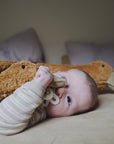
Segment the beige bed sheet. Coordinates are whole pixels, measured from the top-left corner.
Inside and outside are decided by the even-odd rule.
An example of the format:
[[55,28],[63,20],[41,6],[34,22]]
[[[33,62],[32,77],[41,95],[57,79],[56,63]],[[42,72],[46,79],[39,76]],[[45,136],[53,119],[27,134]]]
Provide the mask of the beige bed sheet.
[[99,96],[99,106],[96,110],[83,114],[69,117],[59,118],[50,119],[43,122],[19,134],[12,136],[0,136],[0,144],[114,144],[114,94],[102,94],[100,95]]

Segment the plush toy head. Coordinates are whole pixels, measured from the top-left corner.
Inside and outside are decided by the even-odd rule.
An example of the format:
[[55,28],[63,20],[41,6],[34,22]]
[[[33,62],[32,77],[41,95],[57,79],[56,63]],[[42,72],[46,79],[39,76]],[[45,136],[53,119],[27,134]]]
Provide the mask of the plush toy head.
[[0,77],[0,97],[5,97],[9,95],[16,89],[26,82],[32,80],[37,70],[37,68],[35,64],[25,61],[20,61],[22,62],[13,63],[10,67],[5,70],[1,72]]
[[[70,69],[76,68],[84,71],[88,73],[95,81],[99,90],[102,91],[106,90],[109,85],[110,82],[112,87],[114,86],[114,82],[112,81],[113,77],[112,74],[113,76],[114,71],[112,67],[105,63],[101,61],[97,61],[89,64],[80,66],[78,65],[66,65],[48,64],[40,63],[34,64],[28,61],[10,62],[12,61],[0,61],[0,96],[0,100],[13,93],[13,91],[19,87],[23,84],[28,81],[31,81],[34,77],[39,66],[41,65],[48,66],[51,72],[53,73],[59,71],[66,71]],[[111,87],[110,88],[113,90]],[[111,75],[111,79],[110,77]]]

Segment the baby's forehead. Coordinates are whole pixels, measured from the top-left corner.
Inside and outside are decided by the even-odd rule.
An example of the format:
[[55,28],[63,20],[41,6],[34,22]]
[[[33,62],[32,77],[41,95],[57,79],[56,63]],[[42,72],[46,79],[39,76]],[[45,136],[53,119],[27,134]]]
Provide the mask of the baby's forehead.
[[77,75],[81,75],[79,74],[84,75],[86,74],[82,71],[78,69],[72,69],[67,72],[71,73],[75,75],[76,74]]
[[69,72],[71,77],[74,77],[74,79],[77,78],[81,79],[81,80],[86,82],[86,84],[90,84],[94,83],[94,81],[90,75],[83,71],[78,69],[72,69],[67,72]]
[[77,80],[81,83],[82,82],[86,82],[87,84],[87,77],[86,73],[80,70],[76,69],[72,69],[68,71],[69,75],[68,73],[68,77],[74,81]]

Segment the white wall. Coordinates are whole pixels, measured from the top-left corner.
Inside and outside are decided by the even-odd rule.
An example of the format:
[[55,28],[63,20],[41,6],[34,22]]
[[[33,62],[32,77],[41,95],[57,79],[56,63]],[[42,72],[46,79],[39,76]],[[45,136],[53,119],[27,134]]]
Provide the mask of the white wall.
[[10,36],[16,33],[26,29],[30,27],[33,27],[37,32],[43,45],[46,57],[46,61],[49,63],[61,63],[61,55],[66,54],[65,47],[65,41],[70,40],[82,41],[103,42],[114,42],[114,1],[112,0],[0,0],[0,41],[4,40]]

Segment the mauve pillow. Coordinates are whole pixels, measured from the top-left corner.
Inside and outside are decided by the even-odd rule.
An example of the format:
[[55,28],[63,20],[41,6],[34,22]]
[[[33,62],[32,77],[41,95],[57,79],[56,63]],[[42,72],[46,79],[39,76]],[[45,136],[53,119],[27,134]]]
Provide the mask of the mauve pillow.
[[6,44],[1,43],[0,46],[0,60],[10,60],[9,54],[9,50]]
[[[5,54],[3,59],[3,55],[2,57],[0,53],[0,59],[18,61],[23,60],[27,60],[35,63],[38,62],[44,62],[43,55],[44,55],[43,53],[43,49],[40,41],[35,31],[33,31],[35,30],[31,28],[23,32],[17,34],[13,36],[7,40],[2,43],[3,46],[4,44],[4,48],[7,54],[8,52],[9,54],[9,58],[5,57],[6,56]],[[1,51],[3,49],[2,47]]]
[[75,65],[82,65],[90,63],[97,60],[101,60],[106,62],[112,66],[113,68],[114,66],[114,44],[97,44],[89,43],[73,42],[66,42],[66,48],[67,52],[70,62],[70,64]]

